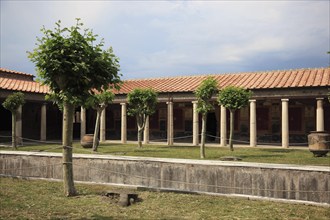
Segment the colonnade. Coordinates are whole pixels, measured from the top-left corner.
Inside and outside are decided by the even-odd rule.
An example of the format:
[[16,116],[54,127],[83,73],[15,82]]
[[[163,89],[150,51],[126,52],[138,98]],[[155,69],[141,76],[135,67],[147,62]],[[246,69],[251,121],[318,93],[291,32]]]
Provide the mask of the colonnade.
[[[289,99],[281,99],[281,116],[282,148],[289,148]],[[256,115],[257,100],[253,99],[249,100],[250,116],[250,146],[253,147],[257,146],[257,113]],[[174,141],[174,126],[173,105],[173,101],[167,101],[167,145],[173,145]],[[227,124],[226,109],[222,105],[220,108],[220,146],[226,146],[227,142]],[[324,113],[323,104],[324,98],[316,98],[316,131],[324,131]],[[193,123],[192,127],[193,133],[193,145],[199,145],[199,119],[197,109],[197,101],[192,101],[193,111]],[[121,143],[127,143],[127,103],[120,103],[121,107]],[[40,140],[46,140],[46,118],[47,114],[46,107],[46,102],[41,107],[41,121]],[[100,136],[100,141],[106,141],[106,111],[104,110],[101,115]],[[17,130],[16,132],[18,137],[22,137],[22,121],[21,117],[22,111],[22,107],[18,110],[16,126]],[[86,133],[86,111],[82,106],[81,111],[81,137]],[[149,143],[149,119],[148,117],[144,132],[144,143]]]

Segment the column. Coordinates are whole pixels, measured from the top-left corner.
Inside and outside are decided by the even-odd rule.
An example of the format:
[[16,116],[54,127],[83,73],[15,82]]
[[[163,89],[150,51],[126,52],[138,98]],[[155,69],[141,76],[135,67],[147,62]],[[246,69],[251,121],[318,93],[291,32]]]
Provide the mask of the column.
[[147,116],[146,119],[144,131],[144,140],[143,142],[144,144],[148,144],[149,142],[149,116]]
[[86,109],[83,107],[81,107],[81,115],[80,113],[81,121],[80,136],[81,140],[83,137],[86,133]]
[[250,147],[256,147],[257,145],[257,133],[256,116],[256,100],[249,100],[250,102]]
[[193,101],[192,104],[193,102],[193,145],[196,146],[199,144],[199,121],[197,109],[197,101]]
[[281,99],[282,103],[282,147],[284,148],[288,148],[289,146],[289,115],[288,110],[289,104],[288,106],[289,99]]
[[226,108],[222,105],[221,104],[220,111],[220,116],[221,120],[220,125],[220,146],[225,147],[227,144],[227,125]]
[[102,110],[100,118],[100,142],[104,142],[106,139],[106,108]]
[[127,143],[127,108],[126,103],[122,103],[120,104],[121,106],[121,143]]
[[173,145],[173,139],[174,135],[173,126],[173,102],[171,101],[169,102],[167,102],[168,108],[168,109],[167,113],[168,111],[167,126],[168,124],[167,129],[167,144],[169,145]]
[[46,132],[47,126],[47,109],[46,111],[47,104],[45,103],[43,103],[41,107],[41,118],[40,135],[40,140],[42,141],[46,141],[46,137],[47,131]]
[[317,99],[316,115],[316,131],[324,131],[324,117],[323,100],[325,98],[317,98],[316,101]]
[[17,145],[21,145],[23,144],[22,135],[22,106],[20,106],[17,111],[16,116],[16,134],[17,140],[16,138],[17,144]]

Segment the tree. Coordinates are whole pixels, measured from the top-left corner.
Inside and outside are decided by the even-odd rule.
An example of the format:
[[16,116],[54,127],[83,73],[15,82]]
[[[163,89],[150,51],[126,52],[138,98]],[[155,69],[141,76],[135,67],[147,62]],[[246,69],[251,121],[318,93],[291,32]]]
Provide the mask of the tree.
[[212,77],[208,77],[207,79],[203,80],[195,92],[195,95],[197,99],[197,112],[201,113],[202,115],[202,130],[201,139],[200,152],[200,156],[201,158],[205,158],[205,149],[206,129],[207,113],[215,108],[211,102],[212,97],[214,94],[215,96],[218,91],[217,81]]
[[234,115],[235,111],[244,107],[248,105],[249,100],[252,94],[251,91],[249,91],[245,89],[233,86],[229,86],[220,91],[218,95],[218,101],[220,105],[222,105],[230,111],[230,135],[229,140],[230,150],[233,151],[233,145],[232,141],[233,137],[234,121]]
[[112,102],[114,98],[114,94],[112,92],[108,91],[102,91],[101,93],[95,94],[89,97],[89,98],[86,103],[87,106],[91,106],[92,108],[96,110],[97,114],[95,126],[93,142],[93,151],[97,151],[98,145],[98,137],[100,126],[100,118],[102,111],[104,111],[107,106]]
[[76,194],[73,178],[72,155],[72,138],[73,124],[74,106],[83,104],[89,96],[94,94],[95,91],[106,90],[110,87],[118,88],[120,80],[119,67],[119,60],[114,54],[112,48],[103,51],[104,42],[103,38],[98,44],[96,41],[97,35],[94,35],[91,30],[87,29],[82,30],[83,25],[78,18],[75,25],[69,28],[62,28],[59,20],[53,30],[47,30],[44,26],[41,30],[43,37],[37,39],[37,46],[32,52],[28,52],[30,60],[35,63],[40,81],[49,86],[52,92],[57,94],[63,104],[63,129],[62,133],[63,155],[63,169],[64,191],[67,196],[72,196]]
[[16,122],[17,114],[19,107],[23,105],[25,103],[24,98],[24,94],[20,92],[16,92],[18,93],[14,93],[8,96],[4,102],[2,104],[5,109],[9,110],[12,114],[12,146],[16,151],[17,147],[16,126]]
[[138,130],[138,147],[142,149],[142,136],[146,121],[147,117],[153,114],[154,114],[156,108],[157,102],[157,98],[158,94],[152,89],[140,89],[138,88],[129,93],[127,97],[128,103],[128,115],[137,117],[136,118]]

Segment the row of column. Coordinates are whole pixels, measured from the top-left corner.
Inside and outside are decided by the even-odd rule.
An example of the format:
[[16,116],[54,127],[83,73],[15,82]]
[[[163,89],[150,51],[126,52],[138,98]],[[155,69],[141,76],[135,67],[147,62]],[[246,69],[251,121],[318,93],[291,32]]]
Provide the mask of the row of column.
[[[281,113],[282,135],[282,147],[287,148],[289,147],[289,99],[281,99],[281,106],[282,108]],[[254,100],[249,100],[250,104],[250,147],[257,147],[257,130],[256,107],[257,107],[255,98]],[[220,108],[220,146],[226,146],[227,142],[227,125],[226,108],[222,106]],[[174,141],[173,112],[173,102],[167,102],[168,121],[167,128],[167,141],[168,145],[173,145]],[[323,98],[317,98],[316,119],[316,131],[324,131],[324,117],[323,102]],[[193,145],[199,145],[199,119],[197,109],[197,101],[193,101]],[[126,143],[127,139],[126,130],[126,104],[122,102],[122,135],[121,139],[122,143]],[[149,142],[149,125],[148,126],[145,127],[144,136],[144,142],[147,143]],[[148,125],[149,123],[149,118],[147,121]]]
[[[47,112],[46,107],[46,103],[43,103],[41,107],[41,111],[40,132],[40,140],[42,141],[46,141],[46,130],[47,132],[46,126]],[[22,106],[20,106],[17,111],[16,116],[16,132],[17,142],[18,144],[22,144],[23,140],[22,139]]]
[[[281,99],[281,103],[282,111],[281,109],[282,138],[282,147],[286,148],[289,147],[289,99]],[[257,137],[256,102],[255,98],[254,100],[249,100],[250,106],[250,146],[253,147],[257,146]],[[167,125],[167,141],[168,145],[173,145],[174,141],[174,127],[173,106],[173,102],[169,101],[167,104],[167,118],[168,116]],[[226,109],[222,105],[220,108],[220,146],[226,146],[227,142],[227,124]],[[316,113],[316,131],[324,131],[324,121],[323,98],[317,98]],[[121,143],[127,143],[127,103],[121,103]],[[197,101],[193,101],[193,145],[199,145],[199,119],[197,109]],[[45,141],[46,139],[46,117],[47,119],[46,103],[41,106],[41,121],[40,140]],[[106,111],[103,111],[101,115],[100,132],[100,140],[101,142],[106,140]],[[16,132],[18,137],[22,137],[22,121],[21,117],[22,111],[22,106],[18,110],[16,126],[17,130]],[[86,134],[86,111],[82,106],[81,111],[81,137]],[[149,143],[149,117],[147,120],[144,132],[144,143]]]
[[[281,99],[281,110],[282,140],[282,147],[287,148],[289,147],[289,99]],[[257,133],[256,112],[256,100],[250,100],[250,146],[254,148],[257,144]],[[324,131],[324,120],[323,99],[325,98],[317,98],[316,117],[316,131]]]

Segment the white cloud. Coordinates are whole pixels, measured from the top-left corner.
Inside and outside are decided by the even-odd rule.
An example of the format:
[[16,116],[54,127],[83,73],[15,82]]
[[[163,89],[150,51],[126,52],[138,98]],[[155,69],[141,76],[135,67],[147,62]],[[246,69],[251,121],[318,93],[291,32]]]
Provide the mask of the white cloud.
[[[61,19],[64,26],[70,26],[74,24],[74,18],[81,17],[84,24],[105,39],[107,46],[113,46],[116,54],[121,60],[121,68],[125,75],[137,77],[129,74],[181,73],[188,71],[198,72],[202,73],[206,71],[221,72],[234,69],[248,71],[253,71],[257,64],[261,68],[266,68],[278,62],[279,68],[293,68],[280,62],[293,60],[291,65],[295,65],[300,60],[308,67],[328,64],[325,53],[329,50],[329,1],[323,1],[178,1],[37,1],[25,2],[1,2],[1,55],[5,54],[6,58],[1,58],[1,62],[7,63],[24,52],[33,48],[36,35],[40,35],[40,28],[43,24],[48,28],[53,28],[56,20]],[[15,43],[18,47],[11,47]],[[264,62],[260,64],[261,57]],[[18,51],[19,47],[24,48]]]

